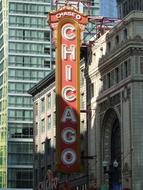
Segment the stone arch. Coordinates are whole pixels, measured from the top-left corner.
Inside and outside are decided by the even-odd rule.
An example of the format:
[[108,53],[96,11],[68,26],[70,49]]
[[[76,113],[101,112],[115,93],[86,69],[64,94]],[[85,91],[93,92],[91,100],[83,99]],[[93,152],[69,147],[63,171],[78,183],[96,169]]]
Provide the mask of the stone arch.
[[119,164],[118,168],[119,174],[118,176],[117,176],[121,182],[121,134],[120,121],[116,111],[112,108],[111,108],[106,111],[106,112],[103,119],[102,126],[101,136],[102,144],[102,164],[103,168],[102,173],[102,182],[108,181],[111,185],[112,187],[113,179],[111,179],[111,173],[113,169],[113,163],[116,159]]

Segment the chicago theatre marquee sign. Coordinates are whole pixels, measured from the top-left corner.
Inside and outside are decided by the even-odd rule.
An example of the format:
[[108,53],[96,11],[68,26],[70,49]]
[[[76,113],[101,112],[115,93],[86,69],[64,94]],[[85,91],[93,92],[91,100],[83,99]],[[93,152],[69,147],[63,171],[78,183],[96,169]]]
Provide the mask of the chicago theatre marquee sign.
[[78,10],[71,6],[64,6],[58,10],[50,13],[49,14],[48,22],[49,22],[51,27],[54,31],[54,37],[56,49],[56,141],[57,163],[57,170],[63,172],[67,173],[76,172],[80,171],[80,110],[80,54],[81,36],[81,32],[83,32],[84,28],[87,23],[87,17],[77,11]]

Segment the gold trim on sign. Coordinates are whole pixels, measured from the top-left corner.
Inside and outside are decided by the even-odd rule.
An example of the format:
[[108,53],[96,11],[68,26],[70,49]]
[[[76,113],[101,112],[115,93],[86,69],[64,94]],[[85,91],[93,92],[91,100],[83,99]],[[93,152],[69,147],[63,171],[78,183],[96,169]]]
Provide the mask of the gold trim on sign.
[[60,112],[59,104],[61,93],[61,74],[62,76],[61,69],[61,60],[62,62],[61,55],[61,40],[62,38],[61,33],[61,29],[64,24],[69,23],[73,24],[75,27],[77,31],[76,45],[76,68],[77,72],[76,73],[77,97],[77,113],[76,113],[78,117],[77,124],[77,146],[78,146],[76,150],[77,156],[77,160],[76,165],[78,165],[78,168],[77,173],[80,169],[80,40],[80,35],[81,31],[79,23],[75,20],[69,17],[63,17],[59,22],[57,28],[55,32],[57,33],[57,37],[56,60],[56,100],[56,111],[57,115],[56,122],[56,138],[57,156],[57,170],[60,171],[61,171],[60,164],[61,160],[60,155],[60,128],[58,127],[60,123],[60,119],[62,118],[59,118]]

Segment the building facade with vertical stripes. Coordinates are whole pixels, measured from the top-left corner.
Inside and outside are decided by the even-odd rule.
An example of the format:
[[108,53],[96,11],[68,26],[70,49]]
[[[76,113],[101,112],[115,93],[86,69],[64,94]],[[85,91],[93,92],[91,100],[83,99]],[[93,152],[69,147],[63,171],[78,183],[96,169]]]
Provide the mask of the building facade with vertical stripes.
[[50,29],[47,24],[47,13],[51,8],[51,1],[47,0],[33,1],[27,0],[23,1],[11,0],[1,0],[0,3],[0,110],[1,108],[0,117],[0,188],[5,189],[20,189],[18,188],[32,189],[33,185],[33,133],[33,118],[32,101],[31,96],[27,94],[27,90],[48,74],[52,68],[51,39],[51,34]]

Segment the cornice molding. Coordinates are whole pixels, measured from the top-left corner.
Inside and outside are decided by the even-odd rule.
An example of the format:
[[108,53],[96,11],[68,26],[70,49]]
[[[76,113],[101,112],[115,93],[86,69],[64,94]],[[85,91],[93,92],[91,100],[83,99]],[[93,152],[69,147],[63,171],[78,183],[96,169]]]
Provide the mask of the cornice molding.
[[[108,64],[108,66],[111,62],[113,63],[114,61],[118,62],[122,60],[125,60],[128,56],[133,55],[137,55],[141,54],[142,56],[143,52],[143,39],[140,39],[139,35],[138,37],[137,35],[134,39],[130,40],[128,40],[124,43],[123,43],[112,51],[111,51],[110,55],[109,53],[105,55],[100,59],[99,64],[99,68],[102,68],[103,65]],[[138,38],[138,42],[137,40]]]

